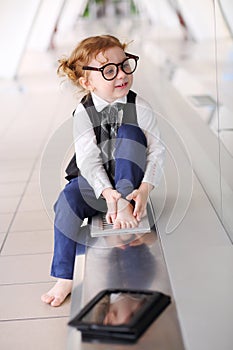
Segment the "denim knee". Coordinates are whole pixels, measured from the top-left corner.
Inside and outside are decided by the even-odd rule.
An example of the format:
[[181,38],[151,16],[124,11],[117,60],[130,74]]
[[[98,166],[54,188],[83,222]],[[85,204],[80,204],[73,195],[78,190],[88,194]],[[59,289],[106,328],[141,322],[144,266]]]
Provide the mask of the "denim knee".
[[117,137],[119,138],[123,138],[131,140],[138,142],[146,147],[147,147],[147,141],[145,135],[139,126],[131,124],[122,124],[119,128]]

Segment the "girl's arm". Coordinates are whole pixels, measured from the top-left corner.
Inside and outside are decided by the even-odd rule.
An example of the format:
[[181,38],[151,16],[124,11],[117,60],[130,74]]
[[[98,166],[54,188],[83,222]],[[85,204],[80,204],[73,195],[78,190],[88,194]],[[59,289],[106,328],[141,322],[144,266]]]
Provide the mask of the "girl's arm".
[[76,161],[77,165],[81,172],[82,176],[86,178],[86,179],[90,185],[94,190],[96,197],[99,198],[105,188],[112,188],[112,186],[103,165],[100,150],[97,144],[96,138],[91,121],[85,109],[82,104],[79,104],[76,110],[74,117],[74,124],[73,128],[74,140],[76,156]]
[[143,178],[142,182],[148,183],[156,187],[158,186],[162,176],[163,172],[163,168],[165,151],[165,147],[161,141],[159,128],[158,127],[158,123],[156,115],[150,105],[143,99],[139,96],[137,96],[136,103],[137,115],[139,127],[143,130],[147,140],[147,156],[146,167]]
[[160,139],[160,133],[158,128],[156,115],[148,103],[138,95],[136,101],[137,117],[139,126],[145,134],[147,141],[147,156],[146,167],[142,181],[138,189],[136,189],[131,193],[127,197],[128,200],[134,200],[135,202],[134,212],[133,213],[139,222],[145,213],[149,194],[153,188],[158,186],[159,183],[162,176],[163,170],[164,157],[165,149]]

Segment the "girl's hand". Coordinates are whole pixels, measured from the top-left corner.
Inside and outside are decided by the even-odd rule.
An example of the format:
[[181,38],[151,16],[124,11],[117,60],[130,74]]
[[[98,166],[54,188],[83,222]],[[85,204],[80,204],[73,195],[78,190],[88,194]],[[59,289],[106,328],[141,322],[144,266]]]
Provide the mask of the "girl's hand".
[[106,220],[108,224],[113,224],[116,218],[117,214],[117,202],[121,196],[121,194],[115,190],[111,188],[107,188],[103,190],[102,194],[106,201],[108,210],[107,209]]
[[133,200],[135,201],[135,205],[133,214],[138,221],[140,221],[142,217],[146,214],[146,208],[149,195],[150,191],[154,188],[153,187],[151,184],[147,183],[141,183],[140,187],[129,194],[126,198],[128,200]]

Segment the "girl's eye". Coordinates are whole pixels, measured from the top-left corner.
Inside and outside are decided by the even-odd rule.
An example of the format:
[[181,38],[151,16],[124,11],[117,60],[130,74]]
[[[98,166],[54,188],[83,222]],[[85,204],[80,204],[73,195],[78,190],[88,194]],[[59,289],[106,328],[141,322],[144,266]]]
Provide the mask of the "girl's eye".
[[131,62],[127,61],[125,62],[124,62],[123,66],[123,70],[128,71],[132,70],[131,69],[130,63]]
[[106,67],[104,70],[104,75],[110,76],[115,74],[115,67],[113,66],[108,66],[110,67]]
[[130,66],[129,62],[125,62],[123,66],[125,68],[130,67]]

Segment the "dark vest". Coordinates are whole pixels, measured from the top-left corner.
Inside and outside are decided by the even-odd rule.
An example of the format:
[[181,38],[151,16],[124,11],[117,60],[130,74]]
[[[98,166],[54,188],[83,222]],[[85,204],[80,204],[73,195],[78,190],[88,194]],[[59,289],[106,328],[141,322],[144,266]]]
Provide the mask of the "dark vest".
[[[84,96],[81,102],[85,108],[91,121],[93,125],[94,132],[96,136],[97,144],[98,145],[100,144],[101,126],[101,119],[102,117],[101,112],[97,112],[94,106],[94,104],[90,93],[88,96]],[[135,103],[136,97],[136,93],[130,90],[127,96],[127,104],[124,105],[123,110],[123,115],[122,124],[129,124],[138,125],[137,120],[137,116]],[[76,164],[76,155],[74,154],[68,165],[66,169],[66,175],[67,173],[66,179],[69,181],[74,178],[80,175],[80,171]]]

